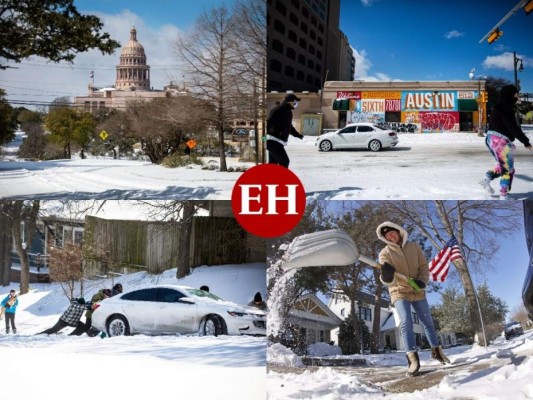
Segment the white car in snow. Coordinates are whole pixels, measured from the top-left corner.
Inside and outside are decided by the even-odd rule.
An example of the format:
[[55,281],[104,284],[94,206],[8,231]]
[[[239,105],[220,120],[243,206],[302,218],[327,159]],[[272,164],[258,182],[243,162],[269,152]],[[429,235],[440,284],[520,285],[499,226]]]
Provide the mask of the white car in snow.
[[343,128],[338,130],[320,135],[317,139],[315,144],[320,151],[327,151],[339,149],[362,148],[367,148],[375,152],[388,147],[395,147],[398,143],[398,137],[396,131],[384,129],[377,125],[370,123],[352,123]]
[[237,304],[223,300],[214,294],[197,289],[183,286],[171,285],[157,285],[135,290],[106,299],[98,303],[92,317],[92,324],[93,328],[104,331],[110,336],[130,335],[139,333],[151,335],[176,334],[189,334],[198,333],[202,335],[266,335],[266,316],[265,312],[257,308]]

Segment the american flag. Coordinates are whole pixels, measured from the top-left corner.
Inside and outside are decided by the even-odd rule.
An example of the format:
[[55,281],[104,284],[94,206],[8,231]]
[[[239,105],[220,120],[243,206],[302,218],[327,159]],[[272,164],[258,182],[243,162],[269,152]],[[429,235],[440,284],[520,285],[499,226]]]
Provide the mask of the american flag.
[[437,255],[434,258],[429,264],[429,270],[431,277],[433,281],[439,281],[444,282],[448,273],[449,267],[450,262],[459,259],[463,258],[461,253],[457,239],[453,235],[443,249],[439,251]]

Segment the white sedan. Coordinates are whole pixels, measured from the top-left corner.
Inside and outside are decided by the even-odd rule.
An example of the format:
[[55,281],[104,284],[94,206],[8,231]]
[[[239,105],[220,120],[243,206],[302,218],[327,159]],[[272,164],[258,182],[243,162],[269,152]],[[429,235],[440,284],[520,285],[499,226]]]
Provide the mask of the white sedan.
[[363,148],[367,148],[375,152],[387,147],[395,147],[398,143],[397,133],[392,130],[387,130],[382,128],[377,125],[369,123],[354,123],[336,131],[323,134],[318,137],[315,144],[320,151],[328,151],[338,149]]
[[190,287],[171,285],[157,285],[135,290],[112,297],[101,301],[92,316],[92,324],[93,328],[104,331],[110,336],[132,335],[138,333],[152,335],[175,334],[187,334],[198,333],[202,335],[212,335],[216,336],[221,334],[236,335],[246,334],[251,335],[266,335],[266,316],[265,312],[257,308],[237,304],[223,300],[214,294]]

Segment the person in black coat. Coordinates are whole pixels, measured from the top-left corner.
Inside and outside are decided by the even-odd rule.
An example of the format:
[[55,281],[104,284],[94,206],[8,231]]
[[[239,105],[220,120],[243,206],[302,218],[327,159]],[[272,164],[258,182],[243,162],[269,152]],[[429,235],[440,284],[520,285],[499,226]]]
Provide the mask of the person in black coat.
[[518,89],[513,85],[507,85],[501,89],[499,102],[493,107],[490,117],[489,124],[490,128],[487,132],[486,140],[486,144],[490,152],[497,162],[496,166],[492,169],[486,172],[485,178],[479,182],[491,195],[494,191],[490,184],[492,180],[500,177],[500,199],[504,200],[508,198],[508,193],[510,192],[514,173],[514,153],[515,149],[514,140],[518,139],[530,152],[532,147],[528,138],[517,123],[515,115],[515,107],[518,100]]
[[267,119],[267,148],[269,156],[269,164],[276,164],[288,168],[290,161],[284,147],[287,145],[289,134],[303,140],[303,136],[292,126],[292,119],[293,117],[292,110],[296,108],[301,99],[292,93],[287,95],[281,104],[272,109]]

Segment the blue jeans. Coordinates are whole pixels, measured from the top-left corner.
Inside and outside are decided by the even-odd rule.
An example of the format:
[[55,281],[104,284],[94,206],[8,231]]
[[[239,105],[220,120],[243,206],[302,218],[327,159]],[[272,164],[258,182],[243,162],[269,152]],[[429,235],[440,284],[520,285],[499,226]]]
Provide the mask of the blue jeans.
[[439,346],[437,335],[434,326],[427,299],[423,299],[418,301],[410,302],[406,300],[397,300],[394,304],[399,315],[400,319],[400,325],[401,333],[404,345],[406,351],[416,351],[415,335],[413,329],[413,320],[411,310],[411,306],[412,306],[424,328],[425,333],[429,343],[432,347]]

